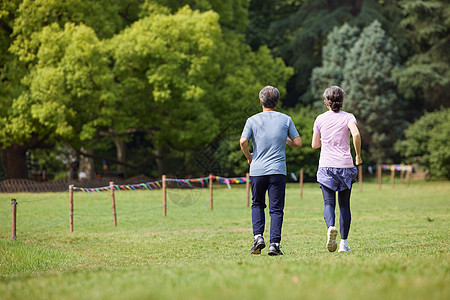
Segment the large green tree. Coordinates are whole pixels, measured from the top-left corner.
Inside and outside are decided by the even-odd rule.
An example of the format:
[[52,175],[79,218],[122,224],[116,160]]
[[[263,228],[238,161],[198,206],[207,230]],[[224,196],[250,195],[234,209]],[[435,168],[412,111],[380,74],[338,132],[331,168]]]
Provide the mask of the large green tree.
[[[0,133],[0,145],[3,151],[3,157],[9,177],[28,177],[25,155],[28,150],[38,147],[52,147],[58,141],[64,140],[74,143],[91,135],[97,118],[92,113],[82,114],[93,107],[105,107],[97,101],[107,101],[109,89],[104,87],[109,72],[105,72],[104,66],[108,64],[103,57],[99,37],[108,37],[112,35],[136,17],[131,8],[133,1],[106,1],[102,4],[76,0],[64,1],[2,1],[0,18],[2,42],[0,68],[2,69],[1,104],[4,108],[0,113],[0,121],[2,129]],[[105,93],[96,93],[103,89]]]
[[[280,59],[273,59],[266,46],[254,52],[244,42],[243,36],[237,30],[246,26],[245,8],[249,1],[233,1],[232,5],[216,1],[192,1],[190,5],[202,11],[193,10],[188,6],[177,8],[178,1],[147,1],[135,5],[134,1],[113,2],[104,12],[101,6],[95,4],[92,8],[83,1],[67,1],[22,1],[19,6],[8,5],[9,14],[2,14],[2,19],[8,17],[10,33],[3,33],[10,46],[2,54],[21,67],[22,75],[14,77],[13,71],[7,79],[11,82],[2,92],[10,111],[1,112],[1,122],[5,125],[0,132],[0,144],[5,150],[4,158],[10,163],[8,147],[22,146],[22,161],[33,139],[50,147],[60,144],[67,144],[79,151],[84,147],[106,148],[107,143],[115,143],[118,155],[117,161],[126,164],[126,142],[137,133],[144,133],[157,158],[163,158],[177,151],[192,158],[201,147],[221,132],[222,123],[233,121],[234,114],[246,106],[258,105],[248,102],[261,87],[270,83],[282,88],[292,72]],[[24,165],[13,176],[26,177]],[[5,58],[3,69],[13,70]],[[223,14],[212,13],[211,8],[220,10]],[[92,156],[92,152],[84,151],[83,154]],[[18,89],[14,95],[14,85]],[[135,157],[135,161],[143,158]]]
[[348,111],[354,113],[358,121],[363,139],[363,147],[368,153],[371,160],[377,163],[389,162],[396,157],[393,144],[402,137],[402,133],[406,125],[403,114],[404,101],[396,93],[396,85],[392,78],[391,73],[399,61],[397,50],[388,37],[378,21],[374,21],[371,25],[366,27],[348,54],[344,70],[344,80],[342,84],[343,89],[348,93],[344,104]]

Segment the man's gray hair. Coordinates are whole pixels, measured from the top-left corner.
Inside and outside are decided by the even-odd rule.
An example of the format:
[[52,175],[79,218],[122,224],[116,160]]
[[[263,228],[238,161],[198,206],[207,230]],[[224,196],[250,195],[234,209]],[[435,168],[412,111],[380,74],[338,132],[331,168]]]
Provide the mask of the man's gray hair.
[[266,86],[260,91],[259,96],[260,99],[262,104],[265,108],[274,108],[277,106],[280,96],[280,94],[277,88],[270,86]]

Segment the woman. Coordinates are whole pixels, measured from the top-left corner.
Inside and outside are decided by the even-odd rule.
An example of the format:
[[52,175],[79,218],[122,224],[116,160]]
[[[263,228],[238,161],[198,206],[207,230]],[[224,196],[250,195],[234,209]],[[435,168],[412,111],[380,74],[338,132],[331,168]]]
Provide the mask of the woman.
[[356,181],[357,174],[357,170],[353,163],[353,159],[350,150],[350,132],[353,138],[353,143],[356,155],[354,164],[358,165],[362,163],[361,154],[361,138],[354,115],[340,110],[343,104],[345,93],[340,87],[332,86],[326,89],[323,95],[328,111],[318,116],[315,121],[312,143],[313,148],[321,148],[317,180],[320,184],[322,191],[324,202],[324,218],[328,228],[327,235],[327,248],[330,252],[334,252],[337,248],[336,237],[338,232],[335,223],[336,192],[338,192],[338,197],[340,213],[340,230],[341,238],[339,252],[349,252],[350,250],[347,241],[351,221],[350,198],[352,183]]

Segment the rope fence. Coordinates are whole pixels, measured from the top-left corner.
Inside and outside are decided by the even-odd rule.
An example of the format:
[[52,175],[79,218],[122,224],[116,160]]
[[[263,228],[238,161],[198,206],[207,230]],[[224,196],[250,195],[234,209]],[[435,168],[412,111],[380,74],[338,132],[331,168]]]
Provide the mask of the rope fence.
[[[121,191],[130,191],[145,190],[149,191],[162,190],[162,205],[151,209],[162,208],[162,212],[163,216],[167,216],[167,190],[169,187],[184,188],[209,188],[209,209],[212,210],[214,205],[213,190],[214,183],[224,184],[230,189],[232,184],[246,184],[246,206],[250,207],[250,178],[248,172],[245,177],[237,177],[229,178],[218,176],[211,174],[206,177],[187,179],[180,179],[168,178],[163,174],[161,180],[135,184],[125,184],[117,185],[112,180],[108,186],[93,188],[78,187],[74,185],[70,185],[68,190],[59,193],[57,195],[69,192],[69,218],[70,232],[74,232],[74,216],[111,216],[111,214],[74,214],[74,192],[79,191],[86,193],[93,196],[103,192],[109,192],[111,197],[111,206],[113,222],[113,226],[117,228],[117,215],[115,199],[115,193]],[[400,171],[402,181],[405,174],[408,187],[410,182],[410,175],[413,169],[411,165],[377,165],[377,173],[379,189],[381,191],[381,180],[382,170],[391,170],[391,186],[394,187],[395,177],[395,172]],[[0,219],[4,216],[11,210],[11,231],[13,240],[17,239],[16,229],[17,215],[17,207],[19,203],[15,199],[11,199],[11,206],[0,215]],[[29,235],[55,226],[68,219],[65,217],[48,226],[20,236]],[[299,178],[299,183],[300,199],[303,199],[303,169],[300,169]],[[49,200],[55,198],[55,196],[40,199],[25,201],[21,201],[22,204]],[[358,178],[359,184],[359,190],[362,191],[362,166],[358,166],[359,174]],[[140,210],[135,212],[121,212],[121,214],[144,213]]]
[[[218,176],[211,174],[206,177],[187,179],[181,179],[167,178],[164,174],[161,180],[135,184],[115,184],[111,181],[108,186],[93,188],[78,187],[74,185],[70,185],[66,191],[58,193],[57,195],[69,192],[69,229],[71,233],[74,231],[74,216],[111,216],[111,214],[83,214],[75,213],[74,204],[74,192],[77,191],[85,192],[91,196],[94,196],[102,192],[109,192],[111,197],[111,205],[113,221],[113,225],[117,228],[117,216],[115,198],[115,193],[121,191],[130,191],[145,190],[149,191],[156,190],[162,190],[163,194],[163,202],[161,206],[151,208],[149,211],[159,208],[163,208],[163,216],[167,216],[167,190],[169,187],[184,188],[209,188],[209,209],[213,211],[213,189],[214,183],[225,184],[230,189],[232,184],[237,184],[246,183],[246,190],[247,194],[246,201],[247,208],[249,205],[249,184],[250,180],[248,172],[246,177],[239,177],[229,178]],[[19,203],[15,199],[11,199],[11,206],[6,209],[0,216],[0,218],[7,214],[11,209],[11,231],[13,240],[17,240],[17,208]],[[68,219],[65,217],[49,225],[34,231],[24,234],[19,236],[27,236],[47,229],[56,226]],[[24,201],[19,202],[22,203],[30,203],[48,200],[56,197],[54,196],[40,199]],[[121,214],[143,213],[146,212],[141,210],[134,212],[121,212]]]

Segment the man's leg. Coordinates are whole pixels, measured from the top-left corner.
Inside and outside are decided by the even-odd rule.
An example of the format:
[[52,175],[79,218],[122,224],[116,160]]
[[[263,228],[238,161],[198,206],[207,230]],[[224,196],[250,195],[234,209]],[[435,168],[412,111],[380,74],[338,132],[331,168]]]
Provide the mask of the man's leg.
[[251,205],[252,213],[253,235],[262,234],[263,236],[265,224],[265,218],[264,209],[266,208],[265,199],[265,195],[267,190],[268,178],[267,176],[251,176],[250,180],[252,192],[252,207]]
[[280,243],[281,239],[281,233],[283,220],[285,200],[286,176],[282,175],[270,175],[268,190],[269,202],[269,213],[271,218],[270,239],[270,243]]

